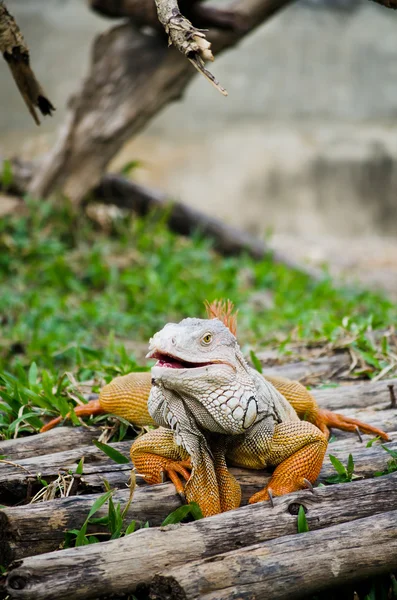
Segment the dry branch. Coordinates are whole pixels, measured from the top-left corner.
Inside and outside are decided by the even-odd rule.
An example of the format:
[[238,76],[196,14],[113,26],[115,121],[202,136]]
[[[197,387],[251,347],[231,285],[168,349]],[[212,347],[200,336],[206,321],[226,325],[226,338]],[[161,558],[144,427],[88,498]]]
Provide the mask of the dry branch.
[[[266,502],[246,507],[182,526],[174,526],[158,529],[145,529],[122,539],[28,558],[17,564],[7,578],[6,589],[12,599],[34,598],[40,600],[93,598],[106,591],[113,594],[131,593],[139,583],[150,583],[155,573],[205,557],[209,557],[296,532],[297,525],[296,508],[301,503],[306,507],[309,528],[316,529],[355,520],[353,525],[338,525],[332,528],[333,535],[337,536],[343,530],[346,540],[353,539],[362,558],[364,545],[368,548],[374,563],[374,543],[380,543],[379,550],[388,547],[388,556],[381,568],[390,569],[390,560],[396,560],[397,543],[396,514],[387,511],[396,511],[397,496],[394,492],[397,480],[397,475],[393,474],[382,478],[318,489],[314,495],[307,491],[294,494],[278,499],[273,509]],[[301,553],[310,548],[314,560],[318,557],[312,546],[318,538],[327,540],[327,544],[322,544],[322,552],[329,551],[332,537],[327,533],[330,529],[317,535],[312,531],[307,535],[283,537],[278,540],[279,547],[285,548],[289,562],[298,563],[303,570],[307,564],[305,560],[294,561],[297,540]],[[368,525],[364,536],[361,516],[377,515]],[[289,568],[277,570],[277,577],[285,582],[288,578]],[[390,535],[390,519],[393,515],[393,536]],[[234,555],[225,555],[225,560],[232,560]],[[278,547],[267,543],[266,547]],[[374,531],[379,531],[379,535],[373,535]],[[360,530],[360,537],[354,534]],[[224,581],[229,582],[230,574]],[[371,544],[367,541],[371,534]]]
[[9,460],[14,461],[42,455],[54,453],[74,449],[82,445],[87,445],[94,439],[100,438],[101,430],[93,427],[78,427],[74,428],[68,427],[59,427],[59,428],[40,434],[10,440],[0,441],[0,454]]
[[320,532],[310,531],[302,535],[286,536],[272,541],[185,565],[157,577],[151,587],[151,600],[234,600],[251,600],[255,598],[271,598],[275,600],[286,600],[305,597],[333,586],[347,584],[363,578],[390,572],[397,564],[397,510],[380,515],[367,517],[348,524],[332,526]]
[[[98,37],[94,45],[91,71],[80,92],[72,101],[65,125],[57,143],[39,169],[30,185],[30,193],[37,197],[44,197],[59,189],[77,205],[99,181],[108,164],[125,142],[144,128],[151,118],[170,102],[180,98],[195,72],[177,50],[168,50],[162,38],[146,35],[133,29],[129,23],[114,28]],[[245,31],[228,31],[212,30],[207,34],[215,54],[236,44],[245,34],[254,29],[280,9],[288,5],[291,0],[239,0],[226,9],[243,16],[246,27]]]
[[205,62],[215,60],[211,50],[211,43],[207,40],[203,31],[194,27],[191,22],[182,15],[178,5],[177,0],[155,0],[159,20],[168,35],[169,45],[173,44],[182,54],[186,56],[196,69],[225,96],[228,95],[226,91],[215,78],[212,73],[205,68]]
[[50,115],[55,109],[51,102],[46,96],[35,76],[30,66],[30,57],[28,48],[24,40],[21,32],[14,18],[8,11],[4,3],[0,1],[0,51],[8,65],[13,77],[30,113],[38,126],[40,122],[35,109],[37,107],[43,115]]

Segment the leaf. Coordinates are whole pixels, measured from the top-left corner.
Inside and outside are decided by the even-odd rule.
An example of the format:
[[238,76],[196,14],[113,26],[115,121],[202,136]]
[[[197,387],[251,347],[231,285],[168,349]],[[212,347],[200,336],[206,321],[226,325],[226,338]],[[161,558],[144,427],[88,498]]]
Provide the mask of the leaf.
[[120,169],[120,174],[126,176],[128,175],[134,170],[141,166],[141,161],[137,160],[133,160],[128,162]]
[[352,454],[349,454],[348,458],[347,467],[346,472],[347,470],[347,476],[349,480],[351,480],[353,475],[354,469],[354,460]]
[[191,506],[189,505],[183,505],[178,508],[174,511],[169,514],[165,519],[162,524],[162,526],[179,523],[190,514],[191,514]]
[[94,444],[108,456],[115,462],[119,464],[126,464],[130,463],[130,460],[114,448],[104,443],[94,440]]
[[81,475],[83,474],[84,462],[84,457],[82,457],[79,462],[75,472],[76,475]]
[[197,503],[192,501],[189,504],[191,511],[190,511],[194,519],[195,520],[199,520],[203,518],[203,514],[200,507]]
[[302,533],[310,531],[309,530],[305,512],[303,505],[300,505],[298,513],[297,523],[298,533]]
[[259,359],[254,352],[254,351],[251,350],[250,352],[250,356],[252,363],[254,367],[258,372],[262,374],[263,370],[262,365]]
[[89,543],[87,539],[86,540],[87,522],[86,520],[85,522],[81,528],[78,532],[75,542],[75,546],[77,547],[81,546],[86,545]]
[[381,447],[393,457],[393,459],[397,460],[397,451],[389,448],[382,444]]
[[2,172],[0,178],[1,183],[3,188],[7,190],[12,184],[14,179],[12,170],[12,166],[10,160],[5,159],[3,162],[3,167]]
[[29,385],[32,386],[36,384],[37,382],[38,371],[37,366],[35,362],[32,362],[32,363],[29,369],[28,376]]
[[334,456],[330,454],[329,458],[333,466],[339,475],[342,475],[347,476],[347,472],[345,466],[341,463],[339,459],[338,459]]
[[112,495],[113,494],[113,490],[111,490],[102,495],[102,496],[95,501],[87,517],[86,522],[87,523],[90,518],[107,502]]
[[134,519],[128,526],[126,529],[125,534],[126,535],[128,535],[134,532],[135,532],[136,526],[136,522]]
[[366,447],[367,448],[371,448],[373,444],[381,439],[380,436],[376,436],[378,437],[373,438],[367,442]]

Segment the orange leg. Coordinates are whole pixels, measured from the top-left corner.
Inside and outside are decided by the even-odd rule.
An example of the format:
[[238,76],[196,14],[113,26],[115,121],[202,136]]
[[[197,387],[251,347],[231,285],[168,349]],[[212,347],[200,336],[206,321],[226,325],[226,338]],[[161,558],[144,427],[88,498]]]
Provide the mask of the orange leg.
[[390,439],[386,433],[379,429],[355,419],[350,418],[328,410],[320,409],[311,393],[299,382],[280,377],[266,377],[287,400],[293,407],[301,419],[314,424],[329,438],[329,428],[336,428],[341,430],[354,432],[358,430],[366,434],[378,436],[387,441]]
[[[74,412],[79,417],[109,413],[115,414],[125,418],[133,424],[138,426],[153,425],[154,423],[148,412],[147,406],[147,402],[151,387],[151,376],[150,372],[134,372],[124,376],[117,377],[108,384],[103,387],[100,393],[99,400],[90,401],[85,405],[75,407]],[[57,417],[42,427],[41,432],[48,431],[63,421],[64,417]],[[69,414],[64,418],[71,418]]]
[[[93,400],[84,405],[76,406],[74,411],[77,417],[87,416],[101,414],[105,412],[102,408],[100,404],[99,400]],[[57,425],[65,419],[70,418],[70,412],[64,417],[60,416],[51,420],[51,421],[42,427],[40,431],[42,433],[47,431],[51,429]]]
[[184,496],[184,487],[178,475],[180,475],[185,481],[189,481],[190,475],[191,463],[189,455],[180,447],[175,444],[173,431],[163,428],[159,428],[137,438],[133,443],[130,452],[132,460],[137,471],[143,475],[148,484],[154,484],[163,483],[167,477],[174,483],[176,490],[180,495]]
[[250,498],[249,502],[253,503],[270,499],[270,494],[278,496],[309,487],[315,482],[320,472],[327,446],[327,439],[312,423],[295,421],[293,422],[284,422],[276,425],[271,443],[268,465],[277,466],[271,478],[267,487]]
[[[143,475],[147,482],[153,484],[163,482],[165,474],[174,484],[177,492],[182,496],[186,497],[187,502],[193,501],[198,503],[204,516],[209,516],[221,512],[221,503],[219,489],[213,461],[203,444],[195,455],[195,461],[191,460],[188,453],[181,447],[175,444],[173,430],[161,428],[151,431],[135,440],[131,448],[131,458],[138,472]],[[188,481],[184,487],[179,476]],[[187,470],[191,468],[191,474]]]

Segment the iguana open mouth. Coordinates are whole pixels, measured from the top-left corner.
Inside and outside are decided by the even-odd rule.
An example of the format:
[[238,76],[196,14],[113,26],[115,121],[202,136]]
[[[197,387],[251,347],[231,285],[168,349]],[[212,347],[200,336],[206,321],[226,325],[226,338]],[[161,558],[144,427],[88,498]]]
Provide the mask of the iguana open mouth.
[[157,359],[157,363],[153,366],[165,368],[182,369],[191,369],[205,366],[214,364],[210,362],[196,363],[185,361],[179,358],[174,357],[170,355],[155,351],[150,354],[149,358]]

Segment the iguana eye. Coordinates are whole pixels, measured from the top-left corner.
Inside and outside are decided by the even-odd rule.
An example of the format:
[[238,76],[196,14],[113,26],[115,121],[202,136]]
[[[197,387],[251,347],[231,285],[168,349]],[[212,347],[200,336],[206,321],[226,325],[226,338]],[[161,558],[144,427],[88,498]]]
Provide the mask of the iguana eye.
[[212,334],[210,333],[206,333],[202,338],[202,343],[207,344],[209,344],[212,340]]

